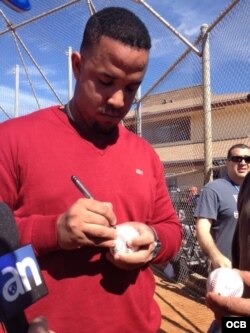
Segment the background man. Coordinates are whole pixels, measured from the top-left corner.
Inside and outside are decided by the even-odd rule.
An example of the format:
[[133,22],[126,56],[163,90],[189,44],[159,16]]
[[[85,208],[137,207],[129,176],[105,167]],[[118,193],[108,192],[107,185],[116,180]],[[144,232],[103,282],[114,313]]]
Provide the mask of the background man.
[[239,273],[244,283],[244,290],[243,297],[225,297],[213,292],[207,293],[206,298],[206,303],[214,313],[215,317],[219,324],[223,316],[250,316],[250,253],[249,249],[250,227],[250,173],[248,173],[244,179],[240,189],[237,205],[238,209],[239,217],[237,225],[238,232],[237,236],[238,240],[239,260]]
[[[214,269],[220,267],[232,267],[232,243],[238,217],[237,206],[237,199],[240,187],[245,177],[250,169],[250,147],[244,144],[236,144],[229,149],[226,162],[227,174],[225,178],[217,179],[205,185],[200,195],[195,212],[197,238],[201,248],[211,261],[211,268]],[[215,321],[210,328],[209,332],[221,332]]]

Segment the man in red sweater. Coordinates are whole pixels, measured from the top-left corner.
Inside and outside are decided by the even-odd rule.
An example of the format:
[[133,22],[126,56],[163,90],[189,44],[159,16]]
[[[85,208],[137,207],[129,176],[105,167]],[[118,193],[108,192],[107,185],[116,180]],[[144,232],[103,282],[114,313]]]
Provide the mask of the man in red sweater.
[[[0,124],[0,199],[5,202],[13,209],[20,233],[21,244],[32,243],[50,293],[26,310],[29,321],[41,314],[48,319],[49,327],[57,333],[123,333],[156,333],[160,327],[161,317],[159,308],[154,299],[155,281],[149,264],[164,262],[176,255],[181,243],[182,233],[166,187],[162,163],[153,149],[146,141],[124,128],[120,123],[129,110],[146,71],[151,43],[147,29],[138,17],[126,9],[118,7],[108,7],[94,14],[87,22],[80,51],[72,53],[72,65],[76,82],[74,96],[66,106],[54,106]],[[137,252],[112,254],[116,237],[115,226],[127,222],[138,231],[139,235],[126,245],[138,248]],[[71,180],[72,175],[76,175],[91,193],[93,197],[86,199]]]

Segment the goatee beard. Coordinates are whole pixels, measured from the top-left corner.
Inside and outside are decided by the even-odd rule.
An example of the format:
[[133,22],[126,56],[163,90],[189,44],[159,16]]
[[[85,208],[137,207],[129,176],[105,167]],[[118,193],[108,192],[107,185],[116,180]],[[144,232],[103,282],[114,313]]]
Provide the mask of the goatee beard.
[[103,126],[99,124],[101,123],[95,122],[93,125],[93,129],[95,133],[105,135],[112,135],[114,131],[115,131],[117,126],[116,125],[111,127]]

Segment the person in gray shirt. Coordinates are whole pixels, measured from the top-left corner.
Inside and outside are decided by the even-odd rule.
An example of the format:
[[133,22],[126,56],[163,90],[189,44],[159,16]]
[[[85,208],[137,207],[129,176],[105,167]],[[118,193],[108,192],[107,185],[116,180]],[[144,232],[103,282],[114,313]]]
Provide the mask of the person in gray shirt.
[[[202,190],[198,200],[194,215],[196,219],[196,233],[198,242],[202,250],[207,256],[210,261],[212,270],[221,267],[232,267],[232,243],[238,217],[237,206],[237,199],[240,186],[250,169],[250,147],[244,144],[236,144],[229,149],[226,162],[227,174],[225,178],[221,179],[217,179],[205,185]],[[207,332],[210,333],[217,333],[222,332],[214,321]]]
[[[214,312],[215,318],[220,322],[224,316],[231,316],[250,317],[250,253],[249,249],[250,229],[250,171],[246,176],[241,186],[237,204],[239,216],[237,226],[238,233],[233,236],[237,238],[239,255],[238,271],[244,283],[244,290],[243,297],[223,296],[214,292],[208,292],[206,295],[206,305]],[[234,258],[234,252],[233,254],[233,260]]]

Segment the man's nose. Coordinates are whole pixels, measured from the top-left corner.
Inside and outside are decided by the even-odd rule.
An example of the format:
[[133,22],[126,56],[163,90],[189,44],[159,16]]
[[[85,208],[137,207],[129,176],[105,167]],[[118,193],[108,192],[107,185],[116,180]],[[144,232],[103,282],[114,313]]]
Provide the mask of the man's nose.
[[110,104],[115,108],[119,109],[120,108],[124,107],[124,92],[122,90],[118,90],[116,91],[109,97],[108,102]]

